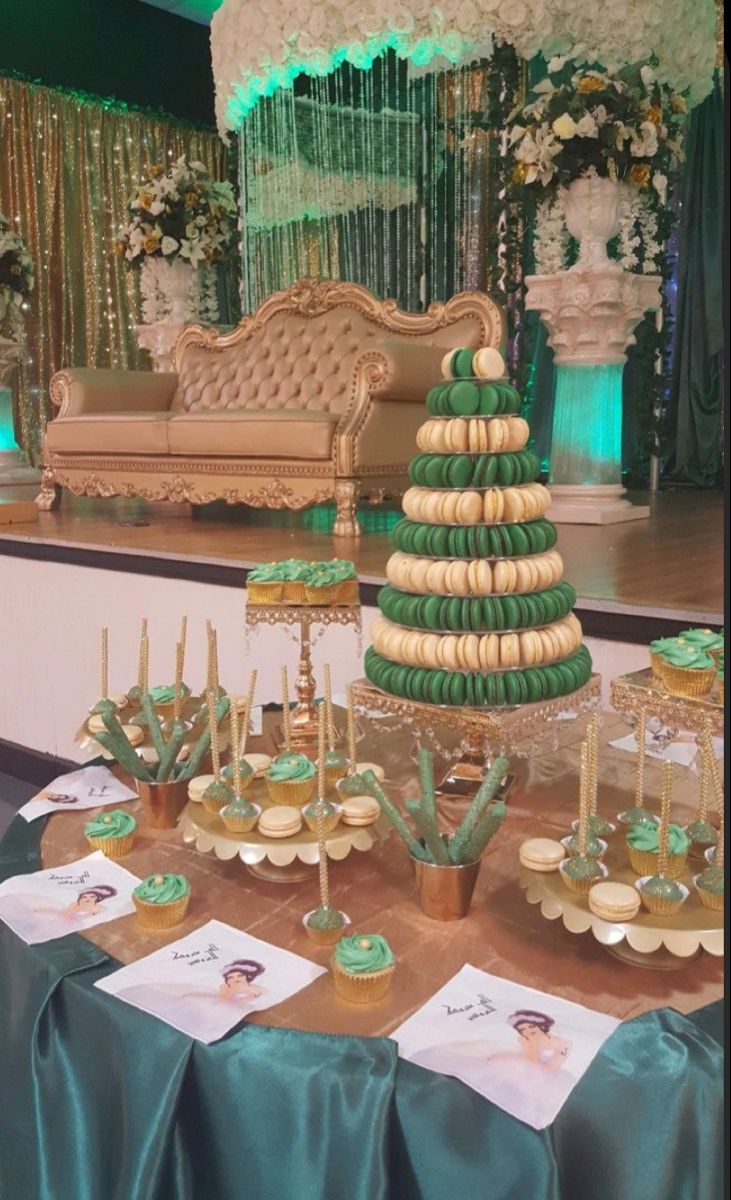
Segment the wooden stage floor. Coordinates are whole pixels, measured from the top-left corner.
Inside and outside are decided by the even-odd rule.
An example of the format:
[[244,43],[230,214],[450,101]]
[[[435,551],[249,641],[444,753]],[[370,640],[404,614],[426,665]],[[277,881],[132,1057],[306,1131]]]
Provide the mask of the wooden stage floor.
[[[58,513],[41,513],[39,522],[11,524],[0,529],[0,554],[83,562],[101,567],[110,566],[110,555],[119,555],[133,570],[170,576],[190,577],[190,567],[208,568],[210,581],[232,582],[231,568],[240,572],[260,562],[295,556],[321,560],[336,556],[354,559],[362,584],[383,584],[385,565],[391,549],[387,533],[368,533],[352,543],[304,528],[302,515],[213,507],[199,511],[193,519],[188,506],[125,500],[90,500],[65,494]],[[679,490],[660,493],[651,499],[650,519],[605,527],[560,525],[558,547],[565,562],[565,577],[574,584],[582,609],[721,625],[724,607],[723,574],[723,497],[721,493]],[[25,489],[15,489],[19,497],[28,495]]]

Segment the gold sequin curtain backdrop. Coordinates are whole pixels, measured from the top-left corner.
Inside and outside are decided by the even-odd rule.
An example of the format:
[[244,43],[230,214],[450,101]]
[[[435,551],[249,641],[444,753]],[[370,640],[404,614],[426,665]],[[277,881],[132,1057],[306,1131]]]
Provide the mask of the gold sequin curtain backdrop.
[[152,164],[172,161],[181,155],[203,162],[215,178],[227,179],[227,150],[216,134],[198,130],[117,105],[0,76],[0,208],[23,237],[34,260],[36,281],[26,319],[26,351],[16,386],[16,438],[33,463],[40,462],[42,432],[49,415],[48,382],[54,371],[65,366],[92,366],[136,369],[149,367],[149,357],[136,346],[134,326],[141,319],[137,278],[113,253],[114,233],[126,218],[126,207],[133,190]]

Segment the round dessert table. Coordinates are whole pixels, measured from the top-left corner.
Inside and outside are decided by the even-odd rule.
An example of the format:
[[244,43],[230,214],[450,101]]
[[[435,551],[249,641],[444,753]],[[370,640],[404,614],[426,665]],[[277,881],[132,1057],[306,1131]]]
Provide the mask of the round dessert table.
[[[166,1024],[93,988],[95,980],[216,918],[325,965],[330,953],[309,943],[300,920],[317,902],[316,882],[276,885],[251,876],[239,860],[222,861],[183,844],[180,832],[149,829],[138,802],[129,806],[141,821],[137,844],[123,864],[140,877],[154,871],[183,871],[191,881],[192,897],[185,923],[163,934],[142,933],[133,915],[63,939],[29,947],[0,923],[0,1076],[5,1086],[0,1131],[0,1194],[36,1200],[392,1200],[580,1200],[714,1200],[722,1194],[723,1142],[722,963],[708,954],[675,972],[660,973],[629,966],[609,956],[592,938],[577,938],[526,903],[519,884],[518,845],[529,835],[561,836],[576,813],[579,727],[572,727],[559,751],[516,763],[507,821],[488,849],[469,916],[445,925],[425,918],[415,901],[410,861],[395,834],[369,851],[331,864],[331,894],[359,931],[384,933],[398,958],[393,985],[386,999],[370,1006],[350,1005],[336,996],[328,974],[283,1003],[248,1019],[212,1046],[193,1041]],[[537,1133],[460,1083],[400,1060],[389,1034],[466,963],[623,1019],[548,1129]],[[0,845],[0,878],[73,861],[89,850],[83,835],[84,814],[64,814],[28,825],[17,817]],[[361,757],[383,763],[392,795],[414,788],[409,735],[384,737],[375,722],[369,723]],[[599,809],[611,815],[628,806],[632,790],[632,756],[602,748]],[[693,806],[692,780],[676,770],[678,817]],[[606,716],[602,742],[627,732],[619,716]],[[443,801],[444,821],[456,824],[466,801]],[[648,760],[647,791],[659,792],[659,764]]]

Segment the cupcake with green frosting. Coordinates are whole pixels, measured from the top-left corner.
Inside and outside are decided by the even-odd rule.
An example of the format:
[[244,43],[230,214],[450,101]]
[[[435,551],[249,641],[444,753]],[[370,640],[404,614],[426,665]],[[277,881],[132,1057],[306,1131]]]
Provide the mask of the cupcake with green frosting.
[[190,885],[186,877],[181,874],[151,874],[134,889],[132,896],[140,925],[147,930],[161,931],[171,928],[184,921],[190,897]]
[[103,812],[85,824],[84,831],[86,838],[95,850],[100,850],[111,859],[121,859],[132,850],[137,830],[137,822],[131,814],[122,810]]
[[354,565],[351,561],[335,559],[331,561],[311,564],[311,571],[305,589],[305,598],[308,603],[325,604],[357,602],[357,579]]
[[389,990],[396,963],[393,953],[386,939],[377,934],[365,935],[356,933],[339,941],[333,954],[331,965],[335,989],[340,997],[353,1003],[370,1003],[382,999]]
[[[647,823],[631,826],[626,835],[626,843],[632,868],[639,876],[648,877],[656,875],[659,849],[659,826]],[[674,824],[670,824],[668,831],[668,849],[667,876],[672,879],[678,878],[682,873],[686,864],[690,843],[686,831]]]
[[697,698],[705,695],[711,690],[715,675],[715,663],[709,652],[691,645],[682,638],[662,640],[668,642],[656,653],[657,663],[654,668],[666,690],[672,694],[690,698]]
[[680,632],[680,638],[692,647],[709,653],[717,663],[724,652],[724,633],[705,628],[696,628]]
[[265,781],[270,801],[274,804],[304,806],[312,799],[316,784],[316,765],[304,755],[290,751],[281,754],[272,761],[265,774]]
[[[174,714],[175,702],[175,685],[159,685],[150,689],[150,698],[158,715],[166,717]],[[181,706],[192,693],[186,684],[181,683]]]
[[698,896],[704,906],[714,911],[722,912],[724,907],[724,871],[722,867],[711,865],[693,879]]

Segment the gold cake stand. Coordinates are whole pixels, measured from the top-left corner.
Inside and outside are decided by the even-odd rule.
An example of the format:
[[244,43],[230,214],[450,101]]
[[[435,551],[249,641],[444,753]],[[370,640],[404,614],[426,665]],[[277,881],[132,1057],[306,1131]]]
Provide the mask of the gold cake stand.
[[[294,748],[313,747],[317,745],[318,731],[318,714],[315,702],[316,687],[312,666],[312,626],[325,627],[335,625],[356,627],[360,647],[362,637],[361,604],[322,606],[298,606],[294,605],[247,603],[245,613],[245,625],[247,633],[264,625],[290,628],[299,627],[299,655],[298,674],[294,685],[297,702],[292,712],[292,744]],[[280,745],[283,740],[281,728],[275,732],[275,739]]]
[[[200,802],[190,801],[179,818],[184,843],[193,844],[201,853],[213,853],[223,861],[232,860],[238,856],[252,874],[271,882],[293,883],[311,879],[319,860],[317,836],[304,825],[299,833],[286,838],[267,838],[256,830],[238,834],[228,832],[218,816],[207,811]],[[354,850],[364,852],[387,837],[390,827],[385,818],[381,816],[373,825],[361,827],[349,826],[339,823],[326,837],[327,857],[337,861],[343,860]],[[246,790],[246,797],[263,808],[271,807],[263,781],[256,780]]]
[[[574,934],[582,934],[590,930],[597,941],[622,961],[652,969],[677,969],[685,966],[699,956],[703,949],[714,956],[724,956],[724,914],[707,909],[696,896],[693,879],[707,864],[690,861],[679,881],[689,889],[689,896],[676,914],[664,917],[653,915],[642,907],[633,921],[613,923],[596,916],[589,907],[587,897],[571,893],[564,885],[558,871],[541,873],[520,867],[520,883],[530,904],[540,904],[541,913],[548,920],[561,919],[565,929]],[[604,861],[612,881],[634,885],[638,877],[629,865],[624,847],[610,842]]]
[[[189,737],[183,742],[183,753],[190,752],[197,742],[203,729],[196,724],[196,719],[204,702],[204,697],[191,695],[186,698],[181,710],[181,718],[191,724]],[[94,734],[89,733],[86,719],[76,732],[74,741],[77,748],[83,752],[89,751],[113,762],[113,755],[98,742]],[[143,760],[148,763],[157,762],[157,755],[146,727],[142,726],[144,740],[134,748]],[[129,724],[141,710],[130,705],[116,713],[121,724]],[[220,726],[219,740],[222,753],[229,748],[229,723],[228,718]],[[210,751],[205,761],[210,762]],[[205,770],[202,765],[200,774]]]
[[637,672],[632,672],[615,678],[610,684],[610,699],[613,707],[627,717],[637,718],[643,710],[648,717],[654,717],[668,728],[668,742],[682,729],[700,736],[708,724],[713,735],[724,736],[724,710],[714,684],[714,690],[705,697],[689,698],[673,695],[665,690],[650,667]]
[[352,685],[353,703],[362,712],[373,711],[396,718],[401,724],[413,727],[418,740],[422,730],[442,729],[461,738],[459,749],[460,759],[452,767],[440,786],[442,794],[462,796],[472,794],[484,774],[486,758],[500,755],[530,757],[540,751],[551,751],[558,747],[561,729],[599,708],[601,700],[601,676],[595,673],[581,688],[567,696],[513,707],[481,708],[438,706],[392,696],[363,678]]

